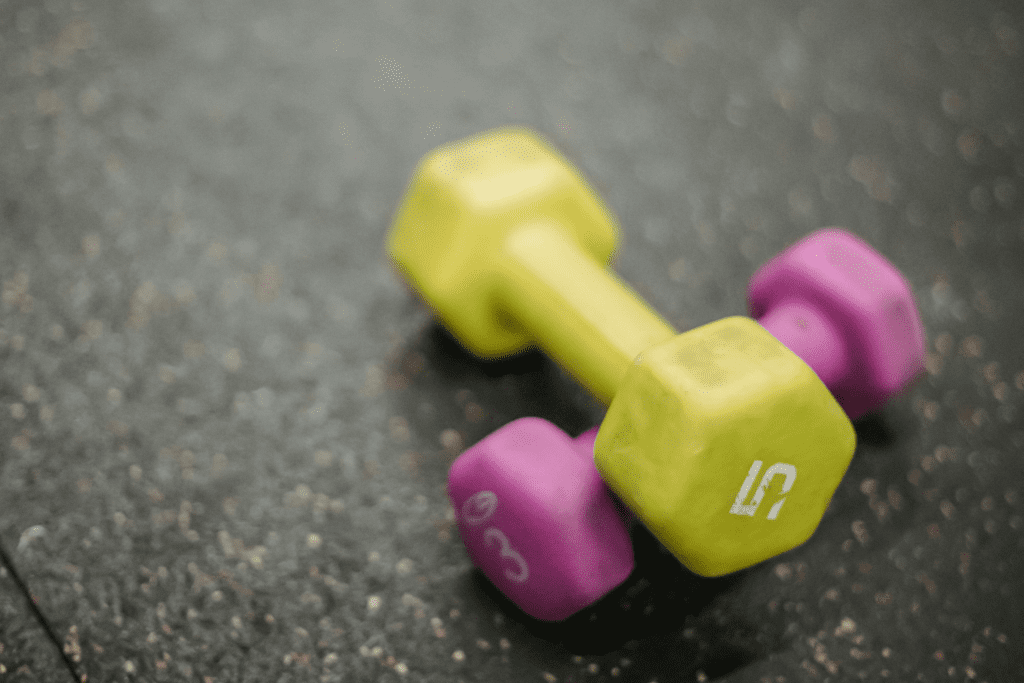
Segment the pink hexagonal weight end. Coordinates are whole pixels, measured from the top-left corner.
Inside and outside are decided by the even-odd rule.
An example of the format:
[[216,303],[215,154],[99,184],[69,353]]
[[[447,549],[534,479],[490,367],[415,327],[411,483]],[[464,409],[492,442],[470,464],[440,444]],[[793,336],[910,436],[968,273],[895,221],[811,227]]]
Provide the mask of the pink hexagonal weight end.
[[[777,329],[799,320],[816,339],[799,340],[807,355],[793,348],[817,371],[852,420],[878,407],[892,395],[900,391],[923,370],[925,336],[924,329],[910,286],[898,269],[864,241],[843,229],[833,227],[816,231],[769,261],[752,278],[748,291],[748,302],[752,316],[759,319],[772,314],[772,310],[788,306],[794,311],[813,309],[832,322],[833,330],[818,324],[813,315],[794,314],[792,321],[772,320]],[[802,333],[797,330],[784,330],[782,335],[795,339]],[[836,349],[835,340],[842,338],[846,349]],[[835,350],[836,358],[828,358],[830,348]]]
[[626,579],[634,568],[630,537],[612,499],[581,439],[578,443],[549,422],[538,418],[521,418],[492,433],[458,457],[449,471],[448,490],[462,539],[474,564],[511,600],[532,617],[548,621],[560,621],[599,599]]

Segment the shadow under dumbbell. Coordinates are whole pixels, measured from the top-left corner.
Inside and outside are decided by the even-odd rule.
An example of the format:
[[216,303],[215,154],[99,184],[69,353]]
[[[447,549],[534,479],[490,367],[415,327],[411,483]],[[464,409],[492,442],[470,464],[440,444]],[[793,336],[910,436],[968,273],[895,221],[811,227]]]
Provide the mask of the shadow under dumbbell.
[[[441,325],[434,321],[424,332],[417,344],[427,363],[435,372],[436,377],[447,385],[472,387],[478,396],[478,401],[489,404],[508,419],[525,416],[540,416],[558,425],[569,434],[578,434],[592,426],[604,412],[604,407],[555,363],[538,350],[529,350],[498,360],[483,360],[470,353]],[[495,379],[504,380],[496,384]]]
[[496,360],[484,360],[472,354],[455,339],[447,329],[435,321],[426,331],[423,342],[423,349],[433,367],[439,372],[448,376],[465,374],[474,371],[479,371],[491,378],[497,378],[509,375],[528,375],[547,372],[551,362],[539,351],[531,350]]
[[894,432],[881,415],[876,412],[861,417],[853,423],[857,438],[857,442],[879,448],[884,448],[892,445],[896,438]]
[[[497,604],[506,616],[520,624],[533,635],[549,642],[558,643],[574,654],[587,655],[604,654],[618,649],[628,642],[669,635],[682,629],[688,616],[698,614],[718,596],[729,589],[739,578],[738,574],[717,578],[701,577],[689,571],[657,541],[643,525],[635,524],[631,532],[634,549],[635,567],[627,580],[597,602],[561,622],[545,622],[527,615],[493,586],[479,570],[474,571],[474,585],[490,600]],[[744,658],[732,657],[737,662]]]

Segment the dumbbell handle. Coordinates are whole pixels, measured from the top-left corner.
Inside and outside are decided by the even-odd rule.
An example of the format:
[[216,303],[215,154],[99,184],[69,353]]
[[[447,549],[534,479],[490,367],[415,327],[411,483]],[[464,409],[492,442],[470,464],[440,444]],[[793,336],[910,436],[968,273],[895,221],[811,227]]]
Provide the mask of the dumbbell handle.
[[497,278],[499,304],[544,351],[570,372],[600,400],[610,403],[631,363],[643,351],[674,336],[678,333],[611,271],[597,263],[568,238],[562,230],[550,223],[538,222],[511,232],[506,239],[504,253],[500,260],[504,276]]
[[[606,404],[610,403],[628,368],[640,353],[677,335],[677,331],[611,271],[592,260],[555,225],[539,222],[511,232],[503,245],[506,258],[499,259],[504,272],[498,280],[498,304],[550,355]],[[848,368],[846,341],[830,320],[819,311],[796,299],[768,310],[757,321],[812,368],[826,386],[833,388]]]
[[837,386],[849,367],[849,359],[847,341],[830,319],[817,309],[800,300],[789,300],[775,306],[765,312],[757,321],[778,340],[808,364],[823,383],[831,389]]
[[[600,425],[595,425],[572,439],[574,450],[586,463],[586,467],[596,469],[594,461],[594,449],[596,440]],[[608,495],[612,497],[616,504],[620,517],[627,527],[635,521],[636,517],[634,513],[617,499],[611,490],[608,488]]]
[[583,455],[586,460],[593,463],[593,453],[597,435],[599,429],[599,425],[590,428],[579,435],[573,438],[574,447]]

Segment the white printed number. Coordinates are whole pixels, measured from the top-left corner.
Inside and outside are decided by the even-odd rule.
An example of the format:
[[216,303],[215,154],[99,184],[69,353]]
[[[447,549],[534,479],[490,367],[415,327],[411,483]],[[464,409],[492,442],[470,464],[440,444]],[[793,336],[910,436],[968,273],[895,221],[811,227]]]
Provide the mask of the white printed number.
[[[515,570],[510,567],[505,569],[504,575],[510,580],[516,583],[524,583],[529,577],[529,571],[528,566],[522,555],[512,548],[508,538],[501,530],[494,526],[490,526],[483,530],[484,547],[497,546],[500,558],[506,559],[515,565]],[[469,526],[478,526],[482,524],[493,516],[498,506],[498,499],[495,493],[485,490],[476,493],[465,501],[461,507],[462,520]]]
[[499,548],[499,556],[508,559],[516,565],[518,571],[514,571],[510,568],[505,569],[505,576],[510,580],[516,583],[524,583],[529,577],[529,570],[525,561],[521,555],[511,547],[508,539],[501,530],[495,527],[489,527],[484,532],[484,538],[485,546],[490,546],[492,540],[496,542]]
[[463,504],[461,508],[463,520],[468,524],[472,526],[478,526],[491,517],[494,513],[497,507],[498,500],[496,494],[487,490],[482,490],[469,497]]
[[776,519],[785,499],[785,494],[791,489],[795,481],[797,473],[795,466],[785,463],[775,463],[766,470],[755,493],[749,503],[745,503],[755,480],[763,463],[759,460],[755,460],[751,466],[747,476],[742,485],[730,510],[730,514],[753,516],[759,506],[772,479],[777,475],[783,475],[785,478],[780,493],[784,495],[772,506],[768,513],[767,519],[772,520]]

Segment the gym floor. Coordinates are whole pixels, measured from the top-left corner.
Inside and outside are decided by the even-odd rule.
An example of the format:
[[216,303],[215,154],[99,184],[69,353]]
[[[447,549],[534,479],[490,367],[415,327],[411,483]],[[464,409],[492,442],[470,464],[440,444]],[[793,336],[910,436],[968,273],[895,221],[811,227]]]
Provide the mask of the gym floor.
[[[0,638],[0,681],[391,681],[751,681],[1007,681],[1024,679],[1024,540],[1024,18],[1017,0],[694,0],[689,2],[394,0],[339,2],[324,0],[0,0]],[[618,592],[564,625],[534,624],[496,594],[471,568],[444,491],[447,467],[460,451],[515,417],[540,415],[575,435],[599,420],[603,409],[539,353],[484,364],[461,352],[394,272],[383,252],[391,217],[421,156],[437,145],[507,123],[536,128],[581,169],[622,223],[616,270],[681,331],[745,310],[745,283],[763,261],[818,227],[840,224],[866,239],[906,273],[929,335],[926,374],[912,388],[857,424],[858,452],[816,534],[799,549],[721,580],[690,577],[641,531],[635,536],[638,570]]]

